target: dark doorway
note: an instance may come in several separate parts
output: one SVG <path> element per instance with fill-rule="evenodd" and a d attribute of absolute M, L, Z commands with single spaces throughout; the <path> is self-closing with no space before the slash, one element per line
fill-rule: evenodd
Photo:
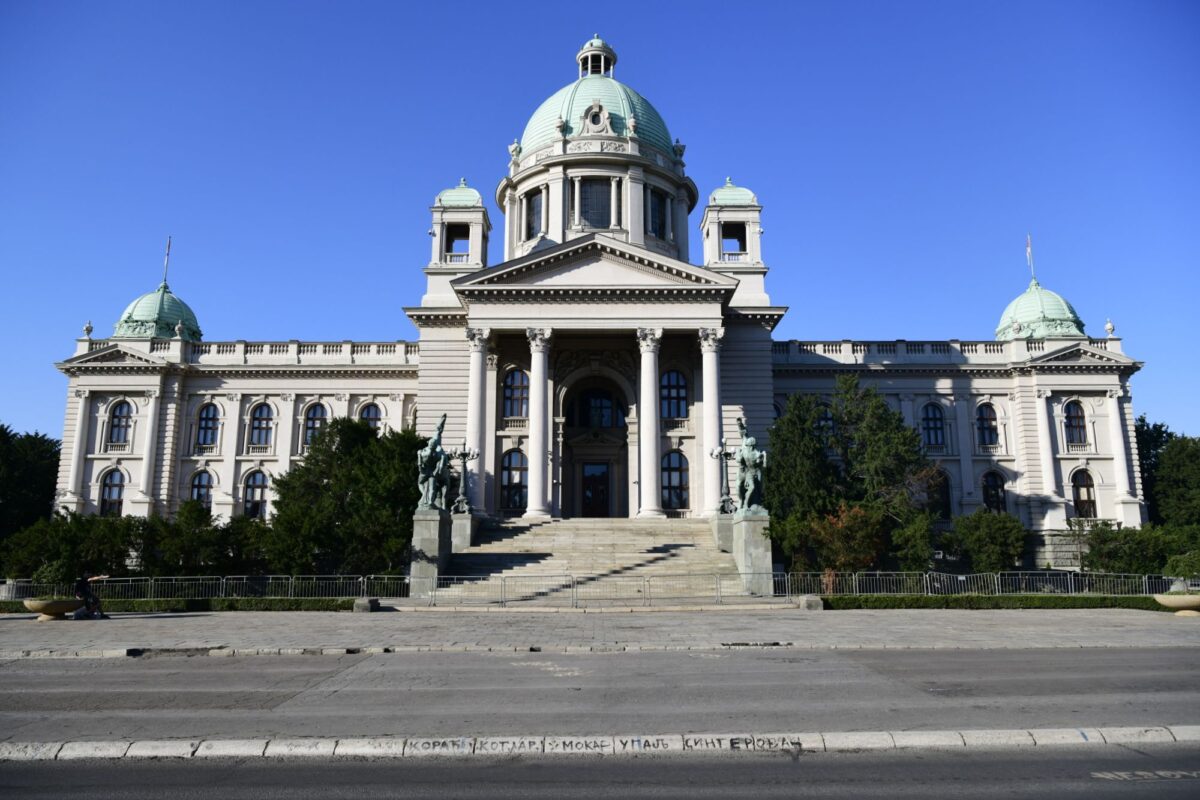
<path fill-rule="evenodd" d="M 609 465 L 605 463 L 583 463 L 582 468 L 582 478 L 581 511 L 583 517 L 606 517 L 610 516 L 609 497 Z"/>

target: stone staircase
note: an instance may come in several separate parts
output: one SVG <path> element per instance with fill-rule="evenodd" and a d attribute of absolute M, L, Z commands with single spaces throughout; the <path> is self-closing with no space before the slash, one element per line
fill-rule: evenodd
<path fill-rule="evenodd" d="M 438 585 L 436 603 L 449 603 L 530 601 L 563 605 L 644 605 L 672 599 L 714 601 L 718 596 L 732 598 L 745 595 L 733 556 L 716 548 L 707 519 L 604 519 L 551 520 L 536 523 L 519 520 L 487 522 L 478 534 L 475 546 L 453 556 Z"/>

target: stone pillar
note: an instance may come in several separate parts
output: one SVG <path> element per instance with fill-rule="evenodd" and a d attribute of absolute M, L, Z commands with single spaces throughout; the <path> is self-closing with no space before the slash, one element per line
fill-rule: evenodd
<path fill-rule="evenodd" d="M 915 397 L 911 394 L 903 394 L 899 396 L 900 402 L 900 410 L 906 424 L 911 427 L 917 428 L 917 422 L 915 412 Z"/>
<path fill-rule="evenodd" d="M 548 232 L 549 196 L 549 184 L 543 184 L 541 188 L 542 200 L 540 226 L 540 232 L 542 236 L 546 236 Z"/>
<path fill-rule="evenodd" d="M 1050 392 L 1044 389 L 1040 389 L 1036 391 L 1037 401 L 1037 423 L 1040 464 L 1042 475 L 1041 492 L 1048 498 L 1057 498 L 1059 494 L 1057 485 L 1056 462 L 1051 434 L 1051 424 L 1049 404 Z"/>
<path fill-rule="evenodd" d="M 674 241 L 674 196 L 668 195 L 666 200 L 665 215 L 665 237 L 666 241 Z"/>
<path fill-rule="evenodd" d="M 740 509 L 732 516 L 732 553 L 741 575 L 744 587 L 750 594 L 758 596 L 773 596 L 773 570 L 771 542 L 764 533 L 769 524 L 769 516 L 762 512 L 754 512 Z"/>
<path fill-rule="evenodd" d="M 574 204 L 573 202 L 572 227 L 577 228 L 581 227 L 581 180 L 577 177 L 572 178 Z"/>
<path fill-rule="evenodd" d="M 658 352 L 662 335 L 662 329 L 638 328 L 637 333 L 641 353 L 640 392 L 638 414 L 640 463 L 639 476 L 640 501 L 638 517 L 662 517 L 660 483 L 659 396 Z"/>
<path fill-rule="evenodd" d="M 720 358 L 720 345 L 724 332 L 724 328 L 700 328 L 699 333 L 702 356 L 703 418 L 703 444 L 700 455 L 706 456 L 714 449 L 720 447 L 721 435 L 721 406 L 719 394 L 720 378 L 719 370 Z M 704 457 L 704 501 L 710 515 L 718 515 L 723 481 L 727 479 L 721 473 L 721 459 Z"/>
<path fill-rule="evenodd" d="M 410 597 L 428 597 L 436 588 L 438 576 L 445 568 L 451 553 L 451 515 L 442 509 L 417 510 L 413 517 L 413 533 L 411 545 Z"/>
<path fill-rule="evenodd" d="M 481 512 L 483 508 L 483 476 L 486 459 L 484 441 L 485 419 L 484 381 L 485 377 L 487 342 L 491 330 L 483 328 L 466 328 L 466 336 L 469 342 L 470 356 L 468 379 L 467 417 L 466 424 L 466 446 L 479 454 L 476 459 L 468 462 L 468 468 L 462 478 L 467 484 L 464 488 L 473 511 Z"/>
<path fill-rule="evenodd" d="M 152 484 L 154 467 L 157 451 L 158 437 L 158 413 L 161 390 L 156 389 L 147 392 L 148 399 L 146 421 L 144 432 L 143 456 L 139 488 L 148 503 L 147 510 L 148 515 L 154 511 L 154 496 Z"/>
<path fill-rule="evenodd" d="M 524 518 L 543 518 L 549 516 L 547 504 L 547 475 L 548 471 L 547 444 L 548 417 L 547 412 L 547 393 L 548 355 L 552 331 L 547 328 L 528 328 L 526 332 L 531 352 L 528 454 L 528 496 L 527 507 Z"/>
<path fill-rule="evenodd" d="M 68 494 L 67 500 L 71 511 L 79 512 L 83 510 L 82 505 L 84 493 L 81 489 L 82 471 L 85 458 L 89 445 L 90 391 L 86 389 L 75 389 L 74 394 L 78 401 L 76 420 L 69 475 Z"/>
<path fill-rule="evenodd" d="M 519 232 L 518 241 L 525 241 L 528 237 L 527 218 L 528 198 L 527 194 L 521 194 L 519 208 Z"/>
<path fill-rule="evenodd" d="M 1107 408 L 1109 419 L 1109 436 L 1113 457 L 1114 474 L 1116 483 L 1116 500 L 1118 504 L 1132 500 L 1127 443 L 1123 421 L 1124 416 L 1121 401 L 1123 389 L 1112 389 L 1107 392 Z"/>
<path fill-rule="evenodd" d="M 610 179 L 610 228 L 620 228 L 618 191 L 619 179 L 615 177 Z"/>
<path fill-rule="evenodd" d="M 962 488 L 961 506 L 963 514 L 972 513 L 979 502 L 973 466 L 974 432 L 971 422 L 971 399 L 969 394 L 961 393 L 954 396 L 960 466 L 960 477 Z"/>

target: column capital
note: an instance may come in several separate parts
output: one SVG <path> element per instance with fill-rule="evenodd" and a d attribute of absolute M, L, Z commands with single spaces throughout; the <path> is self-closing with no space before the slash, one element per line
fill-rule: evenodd
<path fill-rule="evenodd" d="M 472 352 L 486 352 L 488 340 L 491 333 L 490 329 L 486 328 L 469 328 L 465 328 L 465 334 Z"/>
<path fill-rule="evenodd" d="M 531 352 L 548 352 L 553 331 L 549 328 L 526 328 L 526 335 L 529 341 Z"/>
<path fill-rule="evenodd" d="M 78 388 L 74 390 L 74 396 L 78 398 L 86 398 L 91 394 L 89 389 Z"/>
<path fill-rule="evenodd" d="M 1125 396 L 1126 393 L 1124 388 L 1114 388 L 1112 389 L 1108 389 L 1106 393 L 1107 397 L 1111 399 L 1119 399 Z"/>
<path fill-rule="evenodd" d="M 642 353 L 657 353 L 660 345 L 663 332 L 662 328 L 637 328 L 637 336 L 639 343 L 639 347 Z"/>
<path fill-rule="evenodd" d="M 703 352 L 718 352 L 725 332 L 724 328 L 699 328 L 699 334 L 700 344 Z"/>
<path fill-rule="evenodd" d="M 1036 396 L 1040 399 L 1045 399 L 1049 398 L 1052 394 L 1052 390 L 1045 388 L 1038 388 L 1036 391 Z"/>

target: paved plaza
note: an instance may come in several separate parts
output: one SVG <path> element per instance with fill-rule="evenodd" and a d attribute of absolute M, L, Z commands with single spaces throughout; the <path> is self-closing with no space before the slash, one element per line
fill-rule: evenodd
<path fill-rule="evenodd" d="M 0 615 L 0 659 L 34 655 L 124 655 L 123 650 L 249 651 L 267 655 L 284 651 L 406 650 L 423 649 L 450 651 L 538 649 L 561 652 L 721 649 L 732 646 L 765 645 L 804 649 L 1000 649 L 1105 647 L 1112 648 L 1200 647 L 1200 619 L 1125 609 L 1061 610 L 899 610 L 811 612 L 782 608 L 775 610 L 589 612 L 459 611 L 413 611 L 360 614 L 327 612 L 247 612 L 148 614 L 114 614 L 110 620 L 35 623 L 31 614 Z"/>

